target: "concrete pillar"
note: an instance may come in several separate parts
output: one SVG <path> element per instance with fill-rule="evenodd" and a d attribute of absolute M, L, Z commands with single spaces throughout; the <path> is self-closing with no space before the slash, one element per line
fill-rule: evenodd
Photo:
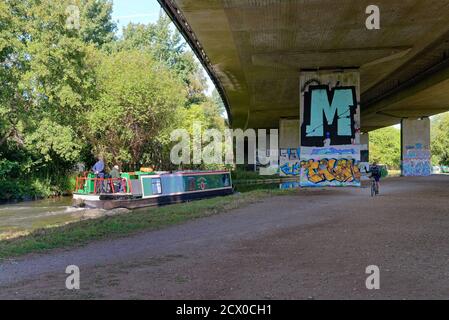
<path fill-rule="evenodd" d="M 369 179 L 368 176 L 368 172 L 370 168 L 369 157 L 369 133 L 361 133 L 360 140 L 361 143 L 360 148 L 360 159 L 359 168 L 362 175 L 362 180 L 366 180 Z"/>
<path fill-rule="evenodd" d="M 300 131 L 299 126 L 299 118 L 297 119 L 281 119 L 279 123 L 279 172 L 280 176 L 287 177 L 294 177 L 299 176 L 300 172 L 300 163 L 299 134 Z"/>
<path fill-rule="evenodd" d="M 432 172 L 430 145 L 430 118 L 424 118 L 422 119 L 403 119 L 401 123 L 401 160 L 402 164 L 401 167 L 403 176 L 429 176 Z"/>
<path fill-rule="evenodd" d="M 358 69 L 307 71 L 300 73 L 300 117 L 301 121 L 300 128 L 300 152 L 302 169 L 301 174 L 301 186 L 306 187 L 339 186 L 361 186 L 361 174 L 358 166 L 361 159 L 360 104 L 360 74 Z"/>
<path fill-rule="evenodd" d="M 360 139 L 361 147 L 360 145 L 361 151 L 361 157 L 360 161 L 363 163 L 368 163 L 369 161 L 369 133 L 362 133 Z"/>
<path fill-rule="evenodd" d="M 299 119 L 280 119 L 279 124 L 279 148 L 284 149 L 294 148 L 298 148 L 300 144 L 299 143 Z"/>

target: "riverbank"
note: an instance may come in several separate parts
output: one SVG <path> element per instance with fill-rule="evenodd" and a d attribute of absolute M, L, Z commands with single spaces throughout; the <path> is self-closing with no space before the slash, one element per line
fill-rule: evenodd
<path fill-rule="evenodd" d="M 296 191 L 264 190 L 258 190 L 242 194 L 240 193 L 225 197 L 220 197 L 161 207 L 141 209 L 115 215 L 80 221 L 57 227 L 37 230 L 25 236 L 9 240 L 0 241 L 0 260 L 32 253 L 39 253 L 60 248 L 70 248 L 85 245 L 93 241 L 123 237 L 142 231 L 151 231 L 203 217 L 219 214 L 254 203 L 271 196 L 289 194 Z"/>

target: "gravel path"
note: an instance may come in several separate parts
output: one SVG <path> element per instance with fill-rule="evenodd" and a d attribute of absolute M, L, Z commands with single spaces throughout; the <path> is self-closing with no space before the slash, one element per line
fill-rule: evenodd
<path fill-rule="evenodd" d="M 44 255 L 33 255 L 0 264 L 0 298 L 41 298 L 136 299 L 338 299 L 396 299 L 449 298 L 449 176 L 435 176 L 427 178 L 393 178 L 381 183 L 382 196 L 372 199 L 367 189 L 300 190 L 295 195 L 274 197 L 253 205 L 216 216 L 200 219 L 159 231 L 142 233 L 128 238 L 94 243 L 85 247 L 67 251 L 60 250 Z M 69 265 L 78 265 L 81 271 L 81 291 L 65 290 L 65 268 Z M 381 271 L 381 289 L 372 291 L 365 288 L 365 268 L 370 265 L 378 265 Z"/>

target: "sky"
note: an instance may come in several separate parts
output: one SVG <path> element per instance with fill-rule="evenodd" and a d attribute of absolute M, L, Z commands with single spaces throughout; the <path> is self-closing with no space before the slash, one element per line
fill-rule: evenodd
<path fill-rule="evenodd" d="M 138 23 L 143 23 L 147 24 L 151 22 L 155 22 L 159 15 L 161 8 L 157 0 L 113 0 L 113 20 L 118 21 L 118 29 L 121 34 L 122 27 L 126 26 L 129 22 Z"/>

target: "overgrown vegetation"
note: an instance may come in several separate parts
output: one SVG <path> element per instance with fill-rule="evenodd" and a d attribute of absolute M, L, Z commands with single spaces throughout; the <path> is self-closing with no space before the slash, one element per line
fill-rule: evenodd
<path fill-rule="evenodd" d="M 369 133 L 370 145 L 369 144 L 370 160 L 371 163 L 376 162 L 380 164 L 387 165 L 389 169 L 400 169 L 400 161 L 401 157 L 400 154 L 401 150 L 400 133 L 400 129 L 393 127 L 389 127 L 374 131 Z"/>
<path fill-rule="evenodd" d="M 52 249 L 74 247 L 84 245 L 92 241 L 126 236 L 141 231 L 147 231 L 181 223 L 189 220 L 221 213 L 250 204 L 274 195 L 290 194 L 296 191 L 262 190 L 241 194 L 236 194 L 231 196 L 214 198 L 169 206 L 136 210 L 132 212 L 115 216 L 77 222 L 61 227 L 38 230 L 27 236 L 10 240 L 0 241 L 0 259 L 13 257 L 31 253 L 44 252 Z"/>
<path fill-rule="evenodd" d="M 112 19 L 112 2 L 107 0 L 9 0 L 0 2 L 0 200 L 27 198 L 60 194 L 71 187 L 69 177 L 76 163 L 92 165 L 96 156 L 103 155 L 108 165 L 122 164 L 125 170 L 139 168 L 142 164 L 165 170 L 173 169 L 168 161 L 170 146 L 168 131 L 176 127 L 188 128 L 194 120 L 203 122 L 206 128 L 224 128 L 223 107 L 217 94 L 212 97 L 205 96 L 206 82 L 199 64 L 177 31 L 172 27 L 170 19 L 163 14 L 156 23 L 145 25 L 129 24 L 119 39 L 115 34 L 116 26 Z M 74 4 L 80 8 L 79 29 L 68 23 L 67 7 Z"/>
<path fill-rule="evenodd" d="M 234 183 L 237 183 L 241 181 L 260 180 L 266 180 L 279 178 L 279 175 L 268 176 L 260 175 L 259 172 L 249 171 L 241 169 L 237 169 L 237 170 L 232 171 L 231 176 L 232 174 L 232 179 Z"/>
<path fill-rule="evenodd" d="M 432 119 L 431 136 L 432 143 L 431 147 L 432 157 L 432 161 L 433 165 L 449 166 L 449 113 L 445 113 L 437 116 Z"/>

